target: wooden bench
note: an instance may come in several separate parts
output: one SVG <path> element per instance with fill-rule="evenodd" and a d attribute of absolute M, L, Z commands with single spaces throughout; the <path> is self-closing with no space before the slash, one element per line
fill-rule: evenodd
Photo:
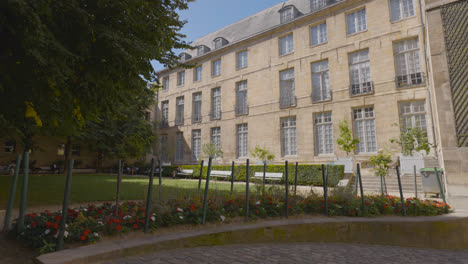
<path fill-rule="evenodd" d="M 231 176 L 231 171 L 221 171 L 213 170 L 212 172 L 211 170 L 210 177 L 212 177 L 227 178 Z"/>
<path fill-rule="evenodd" d="M 176 174 L 181 175 L 188 176 L 193 174 L 193 170 L 183 169 L 181 171 Z"/>
<path fill-rule="evenodd" d="M 265 179 L 268 180 L 281 180 L 283 177 L 283 173 L 276 173 L 266 172 L 265 175 Z M 263 181 L 263 172 L 255 172 L 254 179 L 262 179 Z"/>

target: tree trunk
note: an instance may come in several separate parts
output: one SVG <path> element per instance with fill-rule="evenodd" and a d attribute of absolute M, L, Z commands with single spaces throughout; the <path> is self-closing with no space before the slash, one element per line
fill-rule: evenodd
<path fill-rule="evenodd" d="M 102 172 L 102 168 L 103 160 L 104 155 L 102 150 L 98 150 L 97 154 L 96 171 L 96 172 L 100 173 Z"/>
<path fill-rule="evenodd" d="M 65 145 L 65 153 L 64 157 L 65 161 L 64 166 L 64 172 L 63 172 L 65 175 L 68 168 L 69 161 L 71 157 L 72 144 L 71 137 L 69 136 L 67 136 L 67 141 Z"/>

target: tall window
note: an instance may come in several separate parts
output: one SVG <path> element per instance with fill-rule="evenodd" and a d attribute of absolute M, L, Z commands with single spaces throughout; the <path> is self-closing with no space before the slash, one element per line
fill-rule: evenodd
<path fill-rule="evenodd" d="M 202 103 L 202 93 L 200 92 L 198 92 L 193 94 L 192 113 L 192 122 L 201 122 L 202 118 L 202 113 L 201 115 L 202 107 L 201 109 Z"/>
<path fill-rule="evenodd" d="M 413 38 L 402 41 L 393 44 L 395 60 L 396 74 L 396 84 L 398 88 L 401 87 L 416 85 L 424 83 L 423 74 L 420 63 L 419 51 L 418 38 Z"/>
<path fill-rule="evenodd" d="M 327 113 L 322 113 L 315 115 L 315 126 L 316 144 L 315 142 L 316 148 L 316 154 L 320 155 L 321 154 L 333 154 L 333 137 L 332 116 L 332 112 L 325 112 Z"/>
<path fill-rule="evenodd" d="M 414 16 L 415 14 L 413 2 L 413 0 L 390 0 L 391 20 L 395 21 L 409 17 Z"/>
<path fill-rule="evenodd" d="M 326 0 L 311 0 L 310 3 L 311 11 L 315 11 L 323 8 L 326 7 L 327 3 L 326 5 Z"/>
<path fill-rule="evenodd" d="M 287 107 L 294 106 L 296 105 L 295 88 L 294 69 L 288 69 L 290 70 L 285 70 L 280 72 L 280 107 Z"/>
<path fill-rule="evenodd" d="M 183 159 L 183 133 L 181 132 L 177 132 L 176 135 L 176 155 L 175 160 L 178 161 L 182 161 Z"/>
<path fill-rule="evenodd" d="M 312 85 L 313 89 L 312 94 L 312 101 L 315 102 L 320 101 L 327 100 L 331 99 L 331 96 L 329 80 L 329 76 L 328 59 L 323 61 L 317 62 L 312 64 Z"/>
<path fill-rule="evenodd" d="M 327 42 L 327 28 L 326 23 L 321 23 L 321 24 L 311 27 L 310 30 L 311 44 L 312 46 Z"/>
<path fill-rule="evenodd" d="M 293 19 L 294 17 L 293 9 L 291 6 L 280 11 L 280 24 L 285 23 Z"/>
<path fill-rule="evenodd" d="M 418 101 L 406 102 L 400 103 L 400 112 L 403 129 L 407 129 L 411 128 L 418 127 L 425 132 L 427 131 L 426 114 L 425 106 L 425 102 L 424 100 Z"/>
<path fill-rule="evenodd" d="M 282 144 L 282 152 L 283 156 L 293 156 L 297 155 L 297 150 L 296 129 L 296 117 L 288 117 L 290 118 L 285 118 L 281 119 Z"/>
<path fill-rule="evenodd" d="M 244 68 L 248 66 L 248 52 L 249 51 L 245 50 L 237 53 L 237 69 L 239 69 Z"/>
<path fill-rule="evenodd" d="M 168 136 L 166 135 L 161 135 L 160 144 L 160 157 L 162 161 L 167 161 L 168 157 L 167 153 L 168 147 Z"/>
<path fill-rule="evenodd" d="M 215 145 L 216 150 L 221 150 L 221 128 L 219 127 L 213 127 L 215 128 L 211 128 L 211 143 Z"/>
<path fill-rule="evenodd" d="M 373 92 L 372 85 L 370 69 L 369 50 L 365 49 L 360 51 L 349 54 L 349 66 L 351 87 L 350 91 L 352 95 L 364 94 Z"/>
<path fill-rule="evenodd" d="M 237 126 L 237 152 L 238 158 L 241 158 L 248 157 L 248 124 L 240 124 L 238 125 Z"/>
<path fill-rule="evenodd" d="M 219 59 L 212 62 L 212 76 L 217 76 L 221 74 L 221 59 Z"/>
<path fill-rule="evenodd" d="M 183 72 L 178 72 L 177 75 L 177 85 L 179 86 L 183 86 L 185 82 L 185 71 L 181 71 Z"/>
<path fill-rule="evenodd" d="M 169 88 L 169 76 L 165 76 L 167 77 L 163 77 L 163 91 L 167 91 Z"/>
<path fill-rule="evenodd" d="M 176 119 L 175 121 L 176 125 L 183 125 L 184 123 L 184 97 L 182 96 L 176 98 Z"/>
<path fill-rule="evenodd" d="M 198 160 L 200 158 L 201 152 L 201 130 L 192 130 L 192 157 L 194 160 Z"/>
<path fill-rule="evenodd" d="M 247 81 L 241 81 L 236 84 L 236 113 L 237 115 L 241 115 L 248 114 L 248 110 L 247 91 Z"/>
<path fill-rule="evenodd" d="M 348 35 L 363 31 L 367 29 L 366 20 L 366 13 L 365 9 L 361 9 L 361 10 L 351 13 L 346 16 L 347 18 L 347 33 Z"/>
<path fill-rule="evenodd" d="M 354 109 L 353 112 L 355 131 L 355 136 L 361 141 L 357 146 L 357 153 L 376 152 L 377 150 L 376 135 L 375 122 L 374 107 L 364 107 L 366 108 Z"/>
<path fill-rule="evenodd" d="M 169 108 L 169 101 L 163 101 L 161 105 L 161 110 L 162 108 L 161 114 L 162 112 L 161 126 L 163 127 L 168 126 L 168 122 Z"/>
<path fill-rule="evenodd" d="M 211 112 L 211 118 L 214 119 L 220 119 L 221 117 L 221 89 L 219 86 L 218 88 L 214 88 L 212 89 Z"/>
<path fill-rule="evenodd" d="M 201 66 L 197 66 L 194 70 L 194 81 L 201 81 L 202 79 L 202 66 L 200 65 Z"/>
<path fill-rule="evenodd" d="M 280 56 L 289 54 L 293 52 L 294 52 L 294 46 L 293 35 L 292 33 L 288 35 L 281 38 L 280 39 Z"/>

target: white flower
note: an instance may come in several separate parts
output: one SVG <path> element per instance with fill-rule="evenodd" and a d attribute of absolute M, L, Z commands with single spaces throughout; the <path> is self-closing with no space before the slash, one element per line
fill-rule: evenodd
<path fill-rule="evenodd" d="M 87 212 L 87 208 L 84 208 L 83 211 Z"/>
<path fill-rule="evenodd" d="M 220 217 L 222 221 L 225 221 L 225 216 L 221 215 Z"/>
<path fill-rule="evenodd" d="M 96 232 L 95 232 L 92 234 L 96 237 L 99 237 L 99 234 Z"/>
<path fill-rule="evenodd" d="M 46 235 L 48 235 L 50 233 L 50 229 L 46 229 L 44 233 Z"/>
<path fill-rule="evenodd" d="M 54 238 L 58 238 L 59 232 L 57 232 L 54 236 Z"/>
<path fill-rule="evenodd" d="M 125 219 L 129 219 L 130 218 L 131 220 L 132 216 L 130 215 L 126 215 L 122 218 L 125 220 Z"/>
<path fill-rule="evenodd" d="M 67 237 L 68 237 L 69 232 L 65 231 L 64 234 L 65 239 Z"/>
<path fill-rule="evenodd" d="M 156 216 L 156 213 L 153 213 L 152 216 Z"/>
<path fill-rule="evenodd" d="M 176 211 L 179 212 L 183 212 L 183 209 L 179 208 L 177 208 Z"/>
<path fill-rule="evenodd" d="M 260 201 L 258 201 L 257 200 L 256 205 L 260 205 Z"/>
<path fill-rule="evenodd" d="M 153 215 L 151 218 L 152 221 L 155 221 L 156 219 Z"/>
<path fill-rule="evenodd" d="M 98 224 L 103 225 L 104 225 L 103 222 L 99 221 Z"/>
<path fill-rule="evenodd" d="M 181 219 L 183 219 L 183 216 L 181 215 L 178 217 Z"/>
<path fill-rule="evenodd" d="M 68 228 L 68 224 L 65 224 L 65 228 Z"/>
<path fill-rule="evenodd" d="M 27 225 L 28 230 L 30 228 L 32 227 L 29 225 Z"/>

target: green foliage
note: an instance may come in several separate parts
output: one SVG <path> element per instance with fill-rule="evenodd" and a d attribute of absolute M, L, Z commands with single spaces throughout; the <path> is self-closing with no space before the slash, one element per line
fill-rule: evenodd
<path fill-rule="evenodd" d="M 425 151 L 428 155 L 432 146 L 433 148 L 433 144 L 429 143 L 428 140 L 426 131 L 425 131 L 420 128 L 416 126 L 412 128 L 408 128 L 401 131 L 399 139 L 391 139 L 390 142 L 393 143 L 397 143 L 401 147 L 403 155 L 408 156 L 412 156 L 414 152 Z"/>
<path fill-rule="evenodd" d="M 298 184 L 303 185 L 323 186 L 321 165 L 298 165 Z M 336 186 L 340 180 L 344 177 L 344 165 L 329 165 L 329 172 L 328 185 L 331 187 Z M 246 177 L 245 178 L 246 166 L 244 165 L 237 165 L 234 169 L 234 175 L 235 181 L 245 181 Z M 279 181 L 271 181 L 282 184 L 284 183 L 284 165 L 268 165 L 265 172 L 270 172 L 283 173 L 283 178 Z M 194 171 L 190 178 L 199 178 L 200 172 L 200 165 L 183 165 L 182 169 L 190 169 Z M 263 165 L 253 165 L 249 167 L 249 178 L 252 180 L 256 172 L 263 172 Z M 288 166 L 289 183 L 294 184 L 295 166 Z M 212 166 L 212 170 L 231 171 L 231 166 L 220 165 L 218 166 Z M 202 178 L 206 178 L 207 167 L 204 167 Z"/>
<path fill-rule="evenodd" d="M 357 144 L 361 143 L 360 142 L 359 139 L 354 138 L 352 132 L 349 127 L 348 121 L 345 119 L 339 122 L 339 132 L 340 132 L 338 140 L 337 138 L 337 143 L 339 148 L 347 153 L 347 155 L 352 152 L 357 148 Z"/>
<path fill-rule="evenodd" d="M 388 173 L 389 165 L 392 161 L 391 154 L 384 150 L 379 150 L 377 154 L 373 155 L 369 158 L 369 165 L 371 165 L 376 176 L 378 176 L 385 177 Z"/>
<path fill-rule="evenodd" d="M 209 144 L 204 144 L 202 148 L 203 149 L 203 153 L 208 159 L 209 157 L 216 158 L 221 158 L 223 155 L 223 150 L 222 152 L 221 148 L 217 148 L 216 144 L 212 143 L 207 143 Z"/>
<path fill-rule="evenodd" d="M 270 161 L 275 159 L 275 155 L 269 151 L 266 147 L 261 147 L 257 145 L 256 145 L 254 150 L 252 151 L 250 151 L 251 156 L 261 161 Z"/>

